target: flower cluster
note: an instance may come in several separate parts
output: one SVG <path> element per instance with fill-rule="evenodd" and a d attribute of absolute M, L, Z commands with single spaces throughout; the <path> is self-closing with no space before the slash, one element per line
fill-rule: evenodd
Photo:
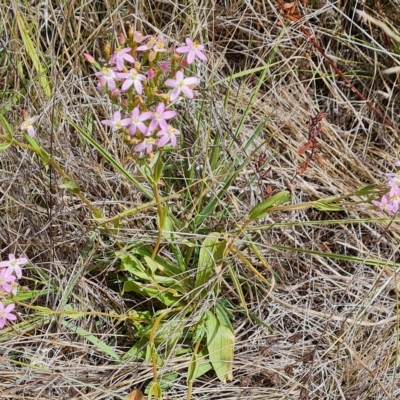
<path fill-rule="evenodd" d="M 380 201 L 373 200 L 372 204 L 376 206 L 378 210 L 382 212 L 384 211 L 388 211 L 393 213 L 397 213 L 399 209 L 400 205 L 400 169 L 395 173 L 387 174 L 389 191 L 383 195 Z M 400 161 L 397 161 L 395 164 L 396 167 L 400 167 Z"/>
<path fill-rule="evenodd" d="M 188 72 L 184 68 L 193 63 L 196 58 L 203 61 L 208 60 L 203 52 L 204 46 L 187 38 L 185 46 L 176 48 L 175 52 L 167 47 L 167 41 L 163 35 L 153 36 L 146 36 L 141 33 L 131 30 L 126 39 L 123 35 L 119 36 L 120 47 L 111 54 L 110 50 L 106 49 L 107 64 L 102 68 L 90 54 L 84 54 L 85 58 L 92 64 L 99 69 L 95 74 L 98 79 L 98 89 L 104 91 L 118 108 L 114 113 L 112 119 L 107 119 L 100 121 L 114 130 L 123 132 L 126 142 L 134 146 L 134 151 L 140 155 L 150 155 L 156 150 L 168 145 L 176 148 L 180 131 L 171 125 L 171 120 L 178 115 L 176 111 L 168 109 L 169 104 L 179 99 L 182 95 L 191 100 L 195 97 L 193 89 L 200 82 L 197 77 L 184 76 Z M 186 58 L 180 56 L 186 54 Z"/>
<path fill-rule="evenodd" d="M 12 295 L 16 297 L 18 286 L 17 277 L 19 280 L 22 276 L 22 271 L 21 267 L 29 261 L 25 257 L 17 258 L 12 254 L 9 255 L 9 260 L 0 262 L 0 329 L 4 328 L 7 320 L 13 321 L 18 318 L 11 312 L 15 307 L 15 303 L 11 303 L 5 306 L 1 300 Z"/>

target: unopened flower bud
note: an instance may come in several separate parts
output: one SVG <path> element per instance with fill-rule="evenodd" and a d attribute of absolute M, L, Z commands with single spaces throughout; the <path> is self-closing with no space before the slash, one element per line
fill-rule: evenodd
<path fill-rule="evenodd" d="M 157 53 L 153 51 L 150 51 L 149 56 L 149 61 L 152 62 L 154 61 L 157 55 Z"/>
<path fill-rule="evenodd" d="M 87 53 L 83 53 L 84 56 L 88 62 L 92 64 L 96 62 L 95 61 L 94 57 Z"/>
<path fill-rule="evenodd" d="M 135 32 L 132 25 L 129 28 L 128 33 L 128 37 L 130 41 L 132 41 L 134 36 L 134 32 Z"/>
<path fill-rule="evenodd" d="M 171 58 L 172 58 L 172 62 L 177 62 L 181 59 L 180 58 L 179 54 L 174 53 Z"/>
<path fill-rule="evenodd" d="M 119 42 L 122 46 L 126 41 L 126 38 L 122 32 L 118 37 Z"/>
<path fill-rule="evenodd" d="M 121 93 L 119 89 L 117 88 L 111 91 L 111 95 L 114 97 L 118 97 L 120 94 Z"/>
<path fill-rule="evenodd" d="M 103 50 L 104 52 L 105 57 L 107 61 L 111 58 L 111 47 L 109 43 L 106 43 L 104 46 Z"/>
<path fill-rule="evenodd" d="M 147 75 L 149 79 L 150 79 L 154 78 L 155 74 L 154 70 L 153 69 L 149 69 L 147 72 Z"/>
<path fill-rule="evenodd" d="M 170 64 L 167 62 L 165 61 L 161 63 L 160 66 L 161 70 L 166 71 L 169 69 Z"/>

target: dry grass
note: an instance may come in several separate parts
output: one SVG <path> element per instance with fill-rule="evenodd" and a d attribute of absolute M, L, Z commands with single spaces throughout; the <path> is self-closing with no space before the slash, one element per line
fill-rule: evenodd
<path fill-rule="evenodd" d="M 151 33 L 162 31 L 175 43 L 190 35 L 207 44 L 209 63 L 198 73 L 206 83 L 198 93 L 197 106 L 186 109 L 182 129 L 185 137 L 180 150 L 169 158 L 164 196 L 184 188 L 185 168 L 192 168 L 194 181 L 205 183 L 194 195 L 189 207 L 179 196 L 170 202 L 174 214 L 186 229 L 197 215 L 196 197 L 209 200 L 219 192 L 230 162 L 240 171 L 213 213 L 197 231 L 183 230 L 175 243 L 202 238 L 211 231 L 234 232 L 254 205 L 262 201 L 262 189 L 283 190 L 292 185 L 293 204 L 348 194 L 367 184 L 380 184 L 398 157 L 399 134 L 384 122 L 339 77 L 304 32 L 305 27 L 352 84 L 394 126 L 400 125 L 398 75 L 383 75 L 382 70 L 398 65 L 400 44 L 391 41 L 379 27 L 355 17 L 355 5 L 391 28 L 397 26 L 400 7 L 397 1 L 374 1 L 298 2 L 298 11 L 304 18 L 297 22 L 284 22 L 276 1 L 179 2 L 172 0 L 47 2 L 13 0 L 0 4 L 0 64 L 2 113 L 15 130 L 21 122 L 21 107 L 41 115 L 39 141 L 93 206 L 109 217 L 150 200 L 72 128 L 68 118 L 87 131 L 133 176 L 149 188 L 118 134 L 107 132 L 100 123 L 114 108 L 95 87 L 93 71 L 82 59 L 83 51 L 101 57 L 101 47 L 109 40 L 115 45 L 117 34 L 133 23 L 136 29 Z M 311 209 L 269 214 L 260 226 L 249 226 L 240 247 L 260 273 L 255 276 L 233 253 L 228 260 L 240 278 L 251 320 L 238 311 L 234 316 L 236 343 L 232 382 L 224 384 L 211 371 L 195 381 L 191 399 L 399 399 L 400 391 L 398 271 L 400 228 L 353 195 L 353 206 L 339 212 Z M 0 247 L 3 259 L 9 252 L 26 255 L 32 263 L 24 282 L 34 293 L 18 305 L 19 324 L 0 332 L 0 399 L 121 399 L 136 388 L 144 389 L 153 376 L 152 366 L 138 357 L 119 362 L 75 328 L 83 329 L 123 356 L 135 342 L 135 327 L 122 318 L 132 309 L 152 311 L 158 305 L 150 300 L 127 294 L 122 297 L 115 252 L 139 241 L 153 246 L 157 231 L 154 206 L 123 219 L 119 231 L 106 231 L 93 217 L 91 209 L 77 197 L 58 187 L 65 179 L 53 168 L 48 168 L 27 148 L 16 144 L 0 154 Z M 326 110 L 320 142 L 325 165 L 313 163 L 304 175 L 295 175 L 304 158 L 296 152 L 306 141 L 308 116 Z M 186 373 L 191 356 L 169 353 L 158 373 L 175 373 L 173 384 L 164 392 L 164 399 L 187 399 Z M 254 172 L 254 155 L 272 157 L 261 186 Z M 223 277 L 222 296 L 233 304 L 239 304 L 233 284 Z M 23 39 L 25 25 L 43 71 L 38 70 Z M 217 136 L 222 140 L 218 166 L 210 168 L 209 159 Z M 193 312 L 194 319 L 216 302 L 211 296 Z M 66 305 L 86 314 L 73 319 L 62 315 Z M 266 271 L 250 246 L 257 247 L 271 270 Z M 276 52 L 263 82 L 259 79 L 272 51 Z M 51 316 L 40 312 L 39 306 L 55 311 Z M 173 258 L 165 242 L 162 253 Z M 46 75 L 50 86 L 42 81 Z"/>

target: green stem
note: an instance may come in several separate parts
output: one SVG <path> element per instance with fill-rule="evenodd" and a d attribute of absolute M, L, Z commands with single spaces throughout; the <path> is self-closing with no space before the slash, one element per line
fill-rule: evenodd
<path fill-rule="evenodd" d="M 158 231 L 157 240 L 153 250 L 151 258 L 154 260 L 157 254 L 161 244 L 162 236 L 162 232 L 164 224 L 164 214 L 161 199 L 159 195 L 158 188 L 158 184 L 159 178 L 155 175 L 154 177 L 153 191 L 156 203 L 157 208 L 158 220 Z M 154 168 L 155 174 L 156 175 L 160 167 L 162 152 L 160 152 Z"/>

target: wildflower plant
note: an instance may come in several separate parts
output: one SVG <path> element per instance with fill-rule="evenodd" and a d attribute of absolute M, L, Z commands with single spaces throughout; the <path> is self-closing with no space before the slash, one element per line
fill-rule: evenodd
<path fill-rule="evenodd" d="M 9 260 L 0 262 L 0 329 L 4 328 L 8 321 L 14 321 L 17 319 L 16 315 L 12 313 L 16 305 L 12 302 L 12 298 L 17 295 L 17 291 L 19 286 L 18 284 L 17 277 L 19 280 L 22 276 L 22 267 L 29 261 L 24 257 L 16 258 L 14 254 L 9 254 Z"/>

